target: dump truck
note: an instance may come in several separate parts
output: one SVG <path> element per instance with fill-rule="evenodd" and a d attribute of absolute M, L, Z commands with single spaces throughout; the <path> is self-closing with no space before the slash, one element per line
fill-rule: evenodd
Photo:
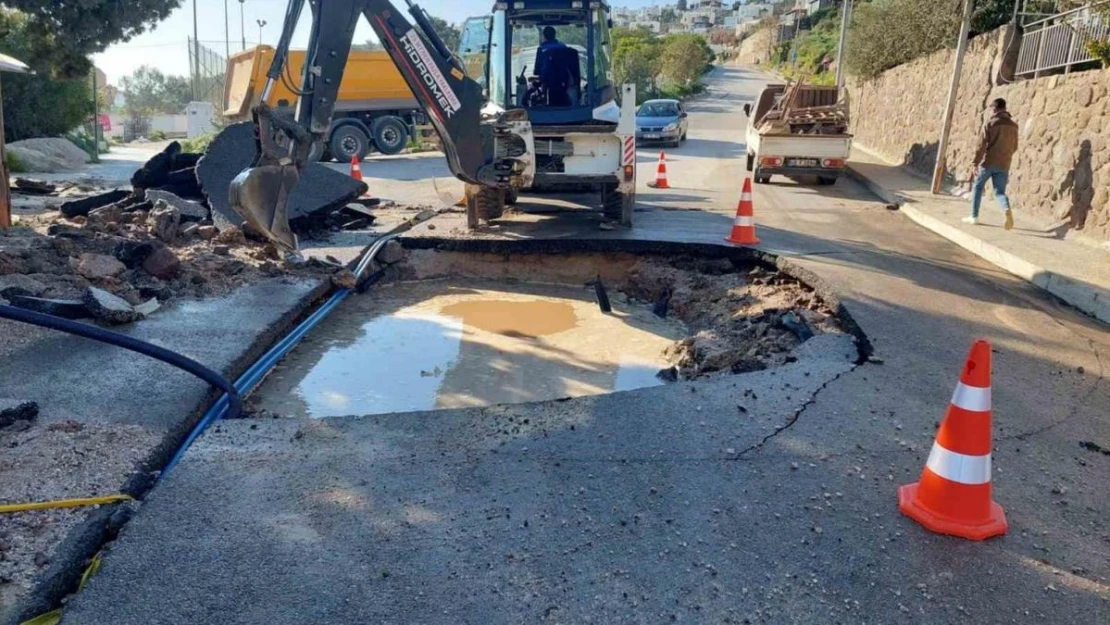
<path fill-rule="evenodd" d="M 395 154 L 403 150 L 426 120 L 418 102 L 388 53 L 383 50 L 356 50 L 350 52 L 346 70 L 341 81 L 330 127 L 325 137 L 313 147 L 309 159 L 348 162 L 353 157 L 363 158 L 374 150 L 384 154 Z M 225 104 L 224 117 L 231 121 L 247 121 L 251 119 L 251 108 L 259 103 L 275 51 L 272 46 L 260 45 L 234 55 L 229 60 L 225 83 Z M 274 83 L 266 103 L 272 107 L 294 106 L 297 100 L 293 87 L 300 84 L 306 54 L 305 50 L 289 50 L 282 78 Z"/>
<path fill-rule="evenodd" d="M 820 185 L 833 185 L 845 169 L 850 151 L 852 135 L 848 133 L 849 114 L 846 96 L 835 87 L 808 85 L 799 82 L 790 85 L 772 84 L 763 89 L 753 111 L 751 104 L 745 104 L 744 109 L 748 119 L 746 138 L 747 154 L 747 170 L 752 172 L 756 184 L 767 184 L 773 174 L 791 177 L 814 176 Z"/>

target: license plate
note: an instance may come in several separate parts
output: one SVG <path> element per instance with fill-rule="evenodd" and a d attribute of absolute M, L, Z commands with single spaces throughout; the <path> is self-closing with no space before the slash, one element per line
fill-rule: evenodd
<path fill-rule="evenodd" d="M 658 139 L 660 138 L 660 134 L 656 133 L 643 133 L 642 136 L 643 139 Z"/>
<path fill-rule="evenodd" d="M 789 167 L 817 167 L 819 163 L 817 159 L 794 158 L 792 159 L 786 159 L 786 165 Z"/>

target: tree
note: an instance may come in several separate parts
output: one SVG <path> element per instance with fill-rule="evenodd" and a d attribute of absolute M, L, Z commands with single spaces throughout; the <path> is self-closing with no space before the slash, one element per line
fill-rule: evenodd
<path fill-rule="evenodd" d="M 110 44 L 128 39 L 143 32 L 166 17 L 181 4 L 181 0 L 79 0 L 4 0 L 3 6 L 23 12 L 27 19 L 25 30 L 28 46 L 23 60 L 38 71 L 69 78 L 86 76 L 92 65 L 86 55 L 102 51 Z"/>
<path fill-rule="evenodd" d="M 158 70 L 145 65 L 139 67 L 131 76 L 121 79 L 121 89 L 125 99 L 124 110 L 136 134 L 143 134 L 152 115 L 162 113 L 176 114 L 181 112 L 192 98 L 189 82 L 184 77 L 171 75 L 167 76 Z"/>
<path fill-rule="evenodd" d="M 44 72 L 37 75 L 3 74 L 3 107 L 5 134 L 1 139 L 9 142 L 29 138 L 62 135 L 76 128 L 92 113 L 91 84 L 88 78 L 57 79 Z M 2 52 L 23 60 L 32 58 L 31 52 L 33 36 L 28 33 L 27 16 L 0 7 L 0 42 L 4 42 Z"/>
<path fill-rule="evenodd" d="M 676 7 L 677 11 L 687 11 L 687 0 L 677 0 Z"/>
<path fill-rule="evenodd" d="M 456 25 L 450 24 L 441 18 L 433 16 L 429 16 L 433 28 L 446 45 L 448 50 L 452 52 L 457 52 L 461 38 L 461 33 L 459 29 Z"/>
<path fill-rule="evenodd" d="M 704 38 L 693 33 L 670 34 L 663 39 L 660 61 L 662 78 L 677 86 L 685 88 L 693 86 L 708 67 L 713 55 Z"/>
<path fill-rule="evenodd" d="M 643 28 L 633 29 L 616 29 L 612 32 L 613 48 L 613 69 L 615 84 L 634 83 L 636 87 L 638 96 L 646 96 L 654 90 L 655 80 L 658 74 L 659 40 L 650 30 Z"/>

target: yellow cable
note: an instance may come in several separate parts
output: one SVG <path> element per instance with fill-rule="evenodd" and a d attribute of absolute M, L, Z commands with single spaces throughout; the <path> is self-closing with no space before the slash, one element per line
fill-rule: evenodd
<path fill-rule="evenodd" d="M 92 505 L 98 505 L 133 500 L 131 496 L 124 494 L 117 494 L 99 497 L 57 500 L 42 502 L 35 502 L 16 504 L 6 504 L 0 505 L 0 513 L 8 513 L 37 510 L 77 507 Z"/>

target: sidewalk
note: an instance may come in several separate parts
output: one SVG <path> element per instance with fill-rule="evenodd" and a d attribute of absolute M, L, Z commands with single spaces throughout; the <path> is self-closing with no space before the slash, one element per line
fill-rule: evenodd
<path fill-rule="evenodd" d="M 960 221 L 970 213 L 968 201 L 959 197 L 931 195 L 929 181 L 883 161 L 858 147 L 853 147 L 848 173 L 885 201 L 899 206 L 900 212 L 915 222 L 1005 270 L 1034 284 L 1084 312 L 1110 324 L 1110 251 L 1065 236 L 1056 226 L 1022 212 L 1020 202 L 1015 205 L 1015 228 L 1009 232 L 1002 228 L 1003 214 L 989 193 L 984 199 L 980 226 L 971 226 Z"/>

